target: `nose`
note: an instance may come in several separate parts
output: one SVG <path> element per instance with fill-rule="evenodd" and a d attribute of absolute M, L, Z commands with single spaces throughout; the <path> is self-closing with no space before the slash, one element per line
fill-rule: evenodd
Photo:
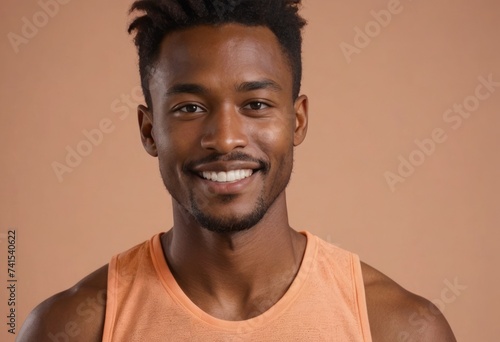
<path fill-rule="evenodd" d="M 202 147 L 205 149 L 211 150 L 220 154 L 226 154 L 237 148 L 242 148 L 248 145 L 248 140 L 242 115 L 238 113 L 234 106 L 230 105 L 224 105 L 209 114 L 204 123 L 204 131 L 201 143 Z"/>

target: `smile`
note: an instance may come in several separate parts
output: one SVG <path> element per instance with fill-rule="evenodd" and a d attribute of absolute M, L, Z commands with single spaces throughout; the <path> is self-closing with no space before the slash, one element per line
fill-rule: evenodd
<path fill-rule="evenodd" d="M 200 176 L 205 179 L 220 183 L 235 182 L 250 177 L 254 171 L 250 169 L 241 169 L 239 170 L 233 170 L 225 172 L 223 171 L 216 172 L 214 171 L 205 171 L 200 173 Z"/>

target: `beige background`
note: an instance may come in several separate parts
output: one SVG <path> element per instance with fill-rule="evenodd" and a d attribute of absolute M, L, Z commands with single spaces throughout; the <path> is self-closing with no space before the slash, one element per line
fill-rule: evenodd
<path fill-rule="evenodd" d="M 355 27 L 363 28 L 374 18 L 370 12 L 388 8 L 388 0 L 358 2 L 306 0 L 302 14 L 310 21 L 305 33 L 303 92 L 311 97 L 310 128 L 306 142 L 297 149 L 295 170 L 288 193 L 291 222 L 296 229 L 308 229 L 323 238 L 355 252 L 408 289 L 433 300 L 445 300 L 444 311 L 459 341 L 497 341 L 500 334 L 497 309 L 500 303 L 499 278 L 499 168 L 500 87 L 455 131 L 443 118 L 443 112 L 474 94 L 479 75 L 500 81 L 500 3 L 493 0 L 417 1 L 401 0 L 399 13 L 358 53 L 348 63 L 340 48 L 342 42 L 354 44 Z M 170 200 L 159 177 L 157 162 L 143 151 L 138 134 L 135 106 L 139 101 L 135 50 L 126 31 L 128 1 L 68 1 L 16 54 L 6 35 L 10 32 L 21 34 L 24 16 L 30 21 L 41 9 L 37 1 L 2 0 L 0 5 L 1 111 L 0 233 L 5 234 L 9 228 L 17 229 L 18 327 L 36 303 L 68 287 L 118 253 L 171 226 Z M 438 127 L 448 136 L 403 183 L 398 183 L 392 192 L 384 177 L 385 171 L 397 172 L 400 154 L 406 158 L 417 148 L 413 140 L 429 138 Z M 68 147 L 74 148 L 86 139 L 82 131 L 97 129 L 102 119 L 110 120 L 114 128 L 60 183 L 50 165 L 54 162 L 64 163 Z M 6 236 L 1 234 L 0 289 L 0 317 L 7 316 L 6 267 Z M 441 296 L 448 280 L 468 287 L 453 298 Z M 0 340 L 12 341 L 2 317 Z"/>

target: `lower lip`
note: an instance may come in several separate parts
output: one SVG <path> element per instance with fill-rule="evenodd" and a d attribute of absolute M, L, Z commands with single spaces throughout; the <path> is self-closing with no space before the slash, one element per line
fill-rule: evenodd
<path fill-rule="evenodd" d="M 217 182 L 205 179 L 198 176 L 197 177 L 207 189 L 209 193 L 213 194 L 222 195 L 234 195 L 242 193 L 253 181 L 256 177 L 257 172 L 253 172 L 251 176 L 238 181 L 230 182 Z"/>

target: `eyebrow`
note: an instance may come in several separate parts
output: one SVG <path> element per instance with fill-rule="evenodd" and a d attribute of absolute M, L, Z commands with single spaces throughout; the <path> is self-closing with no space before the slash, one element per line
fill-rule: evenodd
<path fill-rule="evenodd" d="M 207 89 L 201 85 L 189 83 L 183 83 L 181 84 L 176 84 L 171 87 L 167 89 L 166 95 L 171 95 L 183 93 L 196 94 L 203 94 L 207 92 Z"/>
<path fill-rule="evenodd" d="M 282 90 L 281 86 L 277 83 L 276 82 L 269 79 L 264 79 L 262 80 L 246 82 L 242 83 L 235 88 L 239 92 L 246 92 L 263 89 L 268 89 L 277 92 L 281 92 Z"/>
<path fill-rule="evenodd" d="M 256 90 L 267 89 L 277 92 L 282 92 L 282 87 L 277 83 L 269 79 L 263 79 L 261 80 L 245 82 L 240 84 L 235 87 L 236 91 L 241 92 L 248 92 Z M 184 93 L 193 94 L 206 94 L 209 90 L 201 85 L 192 83 L 178 83 L 167 89 L 166 95 L 172 95 Z"/>

